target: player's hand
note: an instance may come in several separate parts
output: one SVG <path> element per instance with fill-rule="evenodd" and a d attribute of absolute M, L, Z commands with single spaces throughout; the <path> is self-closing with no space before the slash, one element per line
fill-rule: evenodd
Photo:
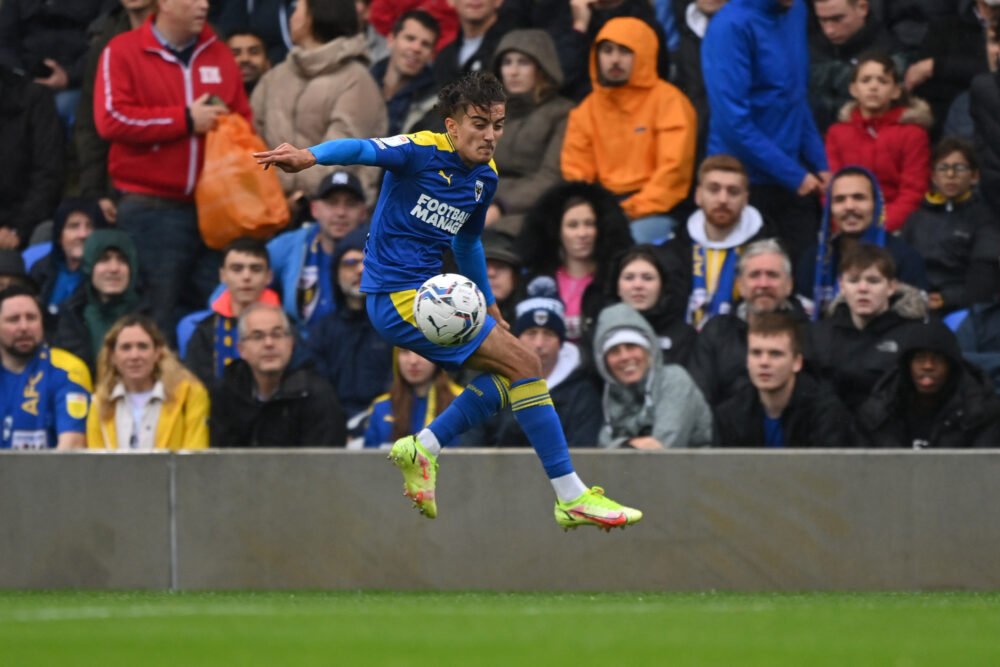
<path fill-rule="evenodd" d="M 511 329 L 510 325 L 504 318 L 498 306 L 495 302 L 487 308 L 487 313 L 492 316 L 499 326 L 508 331 Z"/>
<path fill-rule="evenodd" d="M 65 69 L 56 61 L 47 57 L 42 62 L 52 70 L 48 77 L 40 78 L 36 78 L 35 82 L 46 86 L 57 91 L 65 90 L 68 86 L 69 82 L 68 75 Z"/>
<path fill-rule="evenodd" d="M 265 170 L 274 165 L 286 173 L 295 173 L 313 166 L 318 161 L 309 149 L 299 149 L 287 143 L 283 143 L 270 151 L 252 153 L 257 163 L 263 165 Z"/>
<path fill-rule="evenodd" d="M 189 109 L 193 125 L 193 130 L 195 134 L 204 134 L 216 128 L 219 117 L 228 112 L 225 107 L 215 104 L 209 103 L 209 95 L 205 93 L 191 103 Z"/>
<path fill-rule="evenodd" d="M 807 173 L 800 185 L 797 191 L 799 196 L 808 196 L 813 194 L 822 196 L 823 191 L 822 181 L 815 175 L 811 173 Z"/>
<path fill-rule="evenodd" d="M 939 310 L 943 308 L 945 304 L 941 293 L 937 292 L 932 292 L 927 294 L 928 304 L 929 308 L 933 310 Z"/>

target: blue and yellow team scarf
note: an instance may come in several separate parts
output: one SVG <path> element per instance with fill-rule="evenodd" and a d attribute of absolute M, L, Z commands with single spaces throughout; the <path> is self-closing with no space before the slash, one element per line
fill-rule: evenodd
<path fill-rule="evenodd" d="M 306 254 L 304 260 L 297 287 L 297 310 L 302 322 L 309 323 L 319 303 L 320 297 L 320 278 L 321 274 L 320 265 L 321 258 L 325 257 L 320 244 L 318 222 L 307 236 Z"/>
<path fill-rule="evenodd" d="M 215 377 L 221 378 L 226 367 L 239 356 L 237 349 L 238 335 L 237 318 L 228 317 L 215 313 L 216 322 L 214 340 L 214 347 L 213 362 Z"/>
<path fill-rule="evenodd" d="M 839 291 L 837 269 L 840 259 L 840 253 L 833 242 L 836 237 L 831 238 L 830 217 L 831 198 L 828 190 L 818 237 L 813 293 L 814 307 L 812 317 L 814 321 L 820 319 L 827 306 L 834 300 Z M 876 178 L 868 169 L 853 165 L 840 170 L 833 176 L 833 180 L 846 170 L 864 175 L 870 180 L 875 199 L 873 213 L 874 223 L 868 227 L 862 235 L 861 241 L 884 248 L 886 242 L 885 211 L 883 196 Z"/>
<path fill-rule="evenodd" d="M 713 316 L 730 312 L 732 306 L 735 282 L 740 253 L 738 248 L 718 249 L 725 254 L 713 294 L 709 294 L 707 285 L 708 265 L 706 249 L 699 243 L 693 242 L 692 247 L 693 258 L 692 291 L 689 298 L 686 321 L 698 329 Z"/>

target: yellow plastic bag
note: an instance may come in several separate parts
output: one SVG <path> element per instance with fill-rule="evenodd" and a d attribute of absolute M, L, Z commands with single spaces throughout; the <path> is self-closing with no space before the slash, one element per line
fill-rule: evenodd
<path fill-rule="evenodd" d="M 251 153 L 268 150 L 261 139 L 256 135 L 246 120 L 238 114 L 230 113 L 219 118 L 216 128 L 207 133 L 203 169 L 195 190 L 199 227 L 204 243 L 214 249 L 220 249 L 233 240 L 242 236 L 264 239 L 271 238 L 290 221 L 290 212 L 275 170 L 263 170 L 252 157 Z"/>

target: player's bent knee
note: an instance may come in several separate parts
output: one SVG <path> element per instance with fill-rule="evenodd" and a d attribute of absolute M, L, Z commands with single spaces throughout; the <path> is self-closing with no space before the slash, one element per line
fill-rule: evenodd
<path fill-rule="evenodd" d="M 512 346 L 512 350 L 515 363 L 511 365 L 516 369 L 517 377 L 508 378 L 512 381 L 528 378 L 540 378 L 542 372 L 541 361 L 537 354 L 515 338 L 516 344 Z"/>

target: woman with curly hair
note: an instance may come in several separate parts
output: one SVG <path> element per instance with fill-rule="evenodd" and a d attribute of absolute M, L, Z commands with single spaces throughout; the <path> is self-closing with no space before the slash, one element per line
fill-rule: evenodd
<path fill-rule="evenodd" d="M 546 192 L 528 215 L 519 240 L 526 267 L 533 277 L 546 274 L 555 280 L 560 298 L 565 305 L 567 340 L 578 342 L 586 336 L 606 300 L 606 293 L 614 255 L 633 245 L 628 219 L 612 194 L 598 185 L 579 182 L 570 182 L 558 185 Z"/>
<path fill-rule="evenodd" d="M 87 422 L 87 448 L 120 450 L 185 449 L 203 449 L 209 446 L 208 418 L 209 402 L 207 391 L 194 375 L 183 367 L 168 346 L 164 336 L 149 317 L 131 314 L 120 318 L 106 334 L 98 357 L 97 370 L 97 384 Z"/>

